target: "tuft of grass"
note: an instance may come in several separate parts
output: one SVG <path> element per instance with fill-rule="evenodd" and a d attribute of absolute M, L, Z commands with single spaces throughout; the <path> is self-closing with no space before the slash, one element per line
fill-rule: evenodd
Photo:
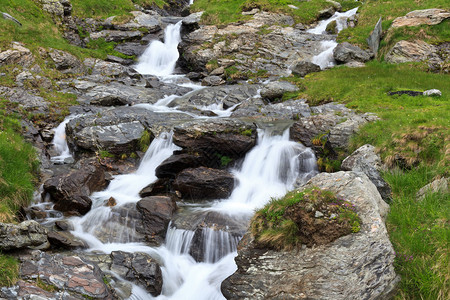
<path fill-rule="evenodd" d="M 146 152 L 150 144 L 151 140 L 151 134 L 149 131 L 145 130 L 142 135 L 139 141 L 139 145 L 142 152 Z"/>
<path fill-rule="evenodd" d="M 0 253 L 0 270 L 2 270 L 2 272 L 0 272 L 0 286 L 5 287 L 7 286 L 11 286 L 15 284 L 19 278 L 19 264 L 17 260 L 13 257 Z"/>

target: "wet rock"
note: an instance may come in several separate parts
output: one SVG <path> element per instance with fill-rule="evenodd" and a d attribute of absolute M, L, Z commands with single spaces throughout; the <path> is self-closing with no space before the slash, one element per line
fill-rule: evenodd
<path fill-rule="evenodd" d="M 212 120 L 198 120 L 187 122 L 174 128 L 173 140 L 175 144 L 185 149 L 186 151 L 194 153 L 199 152 L 207 159 L 213 161 L 220 160 L 221 157 L 226 156 L 230 158 L 241 158 L 256 144 L 256 125 L 233 119 Z"/>
<path fill-rule="evenodd" d="M 316 72 L 320 72 L 321 71 L 320 66 L 317 65 L 313 63 L 305 61 L 301 61 L 297 63 L 291 69 L 293 74 L 303 77 L 310 73 Z"/>
<path fill-rule="evenodd" d="M 73 74 L 82 73 L 84 72 L 84 67 L 82 63 L 78 60 L 78 58 L 71 54 L 67 52 L 60 50 L 52 49 L 48 54 L 51 59 L 55 65 L 57 70 L 61 71 L 63 73 Z"/>
<path fill-rule="evenodd" d="M 150 184 L 144 188 L 139 192 L 139 196 L 143 198 L 151 196 L 164 195 L 170 194 L 170 190 L 171 180 L 167 178 L 161 178 L 156 181 L 155 182 Z"/>
<path fill-rule="evenodd" d="M 91 208 L 92 202 L 89 196 L 92 192 L 101 190 L 107 186 L 104 171 L 95 158 L 93 158 L 81 162 L 78 169 L 71 170 L 68 174 L 57 175 L 51 178 L 44 183 L 44 192 L 50 194 L 52 201 L 55 202 L 55 209 L 65 212 L 75 211 L 81 214 L 87 213 Z"/>
<path fill-rule="evenodd" d="M 404 26 L 408 26 L 431 25 L 436 25 L 440 23 L 445 20 L 450 18 L 450 12 L 442 9 L 431 8 L 433 9 L 418 10 L 410 12 L 403 17 L 399 17 L 394 20 L 391 26 L 392 28 L 396 28 Z"/>
<path fill-rule="evenodd" d="M 110 270 L 123 278 L 141 286 L 154 296 L 158 296 L 161 292 L 162 288 L 162 273 L 159 265 L 150 255 L 143 253 L 129 253 L 121 251 L 114 251 L 110 253 L 112 261 Z"/>
<path fill-rule="evenodd" d="M 20 270 L 20 275 L 25 279 L 29 279 L 38 278 L 43 282 L 52 286 L 61 291 L 66 291 L 78 293 L 85 297 L 90 297 L 96 299 L 113 299 L 112 293 L 107 285 L 103 281 L 103 274 L 97 265 L 77 256 L 52 255 L 42 252 L 36 252 L 31 259 L 22 262 Z"/>
<path fill-rule="evenodd" d="M 444 194 L 448 193 L 449 178 L 439 178 L 441 179 L 437 179 L 421 188 L 416 194 L 416 199 L 419 200 L 424 200 L 427 194 L 438 193 Z"/>
<path fill-rule="evenodd" d="M 183 170 L 187 168 L 192 168 L 197 167 L 201 165 L 203 159 L 198 155 L 191 154 L 185 153 L 180 153 L 170 157 L 164 161 L 157 167 L 155 171 L 155 175 L 159 178 L 175 178 L 178 173 Z"/>
<path fill-rule="evenodd" d="M 225 80 L 218 76 L 206 76 L 202 81 L 202 85 L 205 86 L 217 86 L 225 84 Z"/>
<path fill-rule="evenodd" d="M 345 42 L 337 45 L 333 52 L 333 56 L 335 60 L 339 63 L 346 63 L 352 61 L 366 62 L 370 60 L 372 55 L 356 46 L 351 44 L 347 42 Z"/>
<path fill-rule="evenodd" d="M 54 222 L 57 229 L 64 231 L 69 231 L 74 229 L 72 224 L 69 221 L 65 220 L 58 220 Z"/>
<path fill-rule="evenodd" d="M 33 55 L 29 49 L 24 47 L 22 43 L 14 42 L 12 44 L 12 49 L 7 50 L 0 53 L 0 66 L 5 65 L 9 65 L 16 64 L 25 67 L 29 67 L 34 64 L 35 59 L 34 59 Z"/>
<path fill-rule="evenodd" d="M 45 228 L 35 221 L 29 220 L 21 223 L 17 225 L 13 224 L 0 223 L 0 250 L 5 251 L 14 250 L 23 248 L 43 246 L 48 243 L 47 238 L 47 232 Z"/>
<path fill-rule="evenodd" d="M 144 231 L 146 235 L 148 241 L 152 243 L 156 242 L 158 244 L 163 242 L 166 231 L 173 214 L 177 208 L 176 204 L 170 197 L 160 196 L 152 196 L 144 198 L 137 203 L 136 207 L 138 211 L 142 214 L 142 220 Z"/>
<path fill-rule="evenodd" d="M 296 299 L 300 297 L 311 299 L 369 299 L 388 298 L 392 296 L 399 279 L 395 273 L 393 264 L 395 256 L 394 250 L 390 242 L 384 223 L 388 210 L 388 206 L 381 198 L 376 188 L 363 173 L 339 172 L 337 173 L 322 173 L 311 179 L 306 187 L 315 186 L 324 189 L 331 190 L 341 197 L 355 205 L 357 213 L 361 219 L 361 228 L 359 232 L 341 237 L 329 244 L 308 248 L 296 249 L 292 251 L 277 251 L 256 248 L 251 235 L 247 233 L 238 245 L 238 255 L 235 259 L 239 269 L 222 283 L 222 292 L 227 299 Z"/>
<path fill-rule="evenodd" d="M 298 87 L 293 84 L 286 81 L 274 81 L 276 82 L 271 82 L 264 86 L 262 90 L 261 91 L 261 97 L 266 100 L 270 102 L 275 102 L 273 101 L 281 100 L 284 94 L 288 92 L 294 92 L 298 91 Z"/>
<path fill-rule="evenodd" d="M 64 231 L 62 232 L 52 231 L 47 234 L 47 236 L 49 241 L 52 247 L 57 248 L 69 249 L 82 248 L 87 248 L 88 246 L 86 243 L 69 232 Z"/>
<path fill-rule="evenodd" d="M 231 193 L 234 186 L 234 177 L 227 171 L 203 167 L 193 168 L 183 170 L 178 174 L 173 184 L 173 188 L 181 192 L 183 199 L 187 200 L 219 199 L 227 198 Z"/>
<path fill-rule="evenodd" d="M 389 184 L 384 181 L 379 172 L 382 166 L 380 157 L 375 151 L 375 147 L 371 145 L 366 144 L 354 151 L 351 155 L 344 159 L 341 165 L 341 169 L 345 171 L 364 172 L 374 185 L 375 185 L 381 196 L 385 201 L 389 203 L 392 199 L 392 192 Z"/>
<path fill-rule="evenodd" d="M 134 40 L 139 39 L 144 35 L 141 31 L 130 31 L 110 30 L 103 30 L 99 32 L 94 32 L 90 34 L 90 38 L 94 40 L 96 40 L 102 38 L 107 42 L 119 42 L 130 41 Z"/>
<path fill-rule="evenodd" d="M 417 62 L 428 60 L 435 60 L 439 61 L 441 60 L 437 54 L 437 50 L 436 47 L 425 42 L 420 40 L 411 42 L 409 41 L 400 41 L 395 44 L 387 54 L 385 58 L 386 61 L 392 63 Z"/>

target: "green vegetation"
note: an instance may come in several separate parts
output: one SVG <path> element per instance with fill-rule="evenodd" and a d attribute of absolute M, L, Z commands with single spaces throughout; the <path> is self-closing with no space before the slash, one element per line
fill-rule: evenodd
<path fill-rule="evenodd" d="M 139 141 L 139 145 L 142 152 L 146 152 L 150 144 L 151 140 L 151 134 L 149 131 L 145 130 L 142 135 Z"/>
<path fill-rule="evenodd" d="M 299 247 L 303 244 L 311 245 L 319 242 L 319 237 L 321 242 L 329 242 L 341 236 L 360 231 L 360 220 L 356 213 L 353 205 L 349 202 L 339 198 L 332 192 L 316 188 L 312 188 L 302 192 L 296 191 L 289 193 L 284 197 L 280 199 L 274 199 L 264 207 L 256 212 L 251 222 L 250 229 L 257 243 L 266 247 L 277 249 L 285 249 L 287 250 Z M 325 214 L 325 218 L 315 218 L 315 212 L 319 210 Z M 312 232 L 308 231 L 312 224 L 320 230 Z M 331 227 L 340 229 L 332 233 L 327 230 Z"/>
<path fill-rule="evenodd" d="M 121 19 L 124 16 L 129 15 L 129 11 L 135 11 L 134 3 L 144 7 L 149 8 L 155 5 L 161 8 L 166 5 L 166 2 L 162 0 L 92 0 L 88 1 L 82 0 L 71 0 L 73 8 L 73 14 L 80 17 L 85 18 L 91 17 L 94 18 L 106 18 L 112 16 L 119 16 Z"/>
<path fill-rule="evenodd" d="M 0 285 L 1 287 L 10 286 L 14 285 L 17 280 L 19 277 L 19 265 L 18 261 L 14 258 L 10 256 L 0 253 L 0 270 L 3 270 L 0 274 Z"/>
<path fill-rule="evenodd" d="M 308 75 L 303 79 L 292 77 L 288 79 L 300 86 L 303 90 L 297 97 L 305 97 L 313 105 L 334 101 L 344 103 L 350 108 L 360 112 L 374 112 L 380 117 L 379 121 L 365 125 L 351 141 L 351 151 L 364 144 L 369 143 L 377 147 L 384 162 L 393 169 L 383 175 L 393 189 L 393 200 L 387 222 L 387 226 L 395 249 L 397 253 L 396 270 L 402 277 L 398 299 L 445 299 L 450 292 L 449 283 L 450 272 L 448 250 L 450 231 L 448 226 L 449 212 L 449 193 L 431 195 L 422 201 L 415 201 L 415 195 L 418 189 L 437 178 L 449 176 L 449 158 L 450 141 L 449 137 L 450 91 L 447 75 L 424 72 L 422 64 L 407 64 L 393 65 L 374 61 L 366 64 L 366 68 L 355 68 L 337 67 L 330 70 Z M 414 90 L 422 91 L 433 88 L 441 90 L 443 97 L 407 96 L 388 96 L 387 91 Z"/>
<path fill-rule="evenodd" d="M 249 19 L 249 16 L 242 15 L 242 12 L 249 11 L 255 8 L 265 11 L 287 14 L 293 17 L 295 21 L 308 24 L 314 22 L 319 15 L 319 11 L 325 8 L 330 7 L 330 3 L 325 0 L 298 1 L 296 0 L 248 0 L 244 1 L 238 0 L 196 0 L 191 7 L 191 11 L 204 11 L 202 21 L 206 24 L 226 24 L 243 20 Z M 350 9 L 359 4 L 354 1 L 346 0 L 341 1 L 337 0 L 343 5 L 344 10 Z M 295 5 L 298 9 L 289 7 L 288 5 Z"/>
<path fill-rule="evenodd" d="M 382 27 L 384 32 L 388 29 L 396 17 L 401 17 L 414 10 L 433 8 L 448 8 L 448 2 L 444 0 L 421 0 L 417 1 L 403 0 L 388 1 L 372 0 L 366 0 L 359 10 L 358 25 L 354 28 L 349 28 L 344 30 L 339 33 L 338 41 L 342 42 L 345 41 L 358 45 L 364 48 L 368 48 L 366 40 L 370 33 L 372 31 L 380 16 L 382 17 Z M 403 27 L 394 30 L 390 29 L 381 44 L 380 54 L 384 54 L 395 43 L 400 40 L 407 39 L 407 40 L 420 38 L 419 39 L 434 43 L 440 41 L 450 40 L 450 29 L 448 20 L 436 26 Z"/>

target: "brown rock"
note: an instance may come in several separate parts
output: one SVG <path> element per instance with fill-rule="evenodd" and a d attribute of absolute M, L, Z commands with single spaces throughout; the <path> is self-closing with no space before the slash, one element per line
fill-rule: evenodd
<path fill-rule="evenodd" d="M 443 9 L 439 9 L 433 8 L 434 9 L 418 10 L 410 12 L 403 17 L 399 17 L 394 20 L 391 26 L 392 28 L 396 28 L 404 26 L 408 26 L 431 25 L 436 25 L 449 18 L 450 18 L 450 12 Z"/>

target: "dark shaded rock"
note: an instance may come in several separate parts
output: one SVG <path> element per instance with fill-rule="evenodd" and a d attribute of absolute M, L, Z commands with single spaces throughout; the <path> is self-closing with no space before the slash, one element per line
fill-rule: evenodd
<path fill-rule="evenodd" d="M 148 240 L 151 242 L 155 241 L 158 243 L 162 243 L 169 223 L 171 219 L 173 214 L 177 208 L 176 204 L 170 197 L 162 196 L 151 196 L 143 199 L 136 203 L 136 207 L 138 211 L 142 214 L 142 218 L 143 228 Z"/>
<path fill-rule="evenodd" d="M 90 38 L 94 40 L 96 40 L 102 38 L 107 42 L 119 42 L 130 41 L 138 39 L 142 37 L 143 33 L 140 31 L 131 31 L 111 30 L 103 30 L 99 32 L 94 32 L 90 34 Z"/>
<path fill-rule="evenodd" d="M 197 168 L 192 168 L 184 170 L 178 174 L 173 184 L 173 188 L 181 192 L 182 196 L 185 200 L 206 199 L 214 199 L 227 198 L 231 193 L 234 186 L 234 177 L 227 171 L 202 167 Z"/>
<path fill-rule="evenodd" d="M 126 55 L 133 56 L 141 56 L 144 52 L 148 46 L 147 45 L 143 45 L 139 43 L 133 42 L 128 42 L 117 45 L 114 49 L 114 50 Z"/>
<path fill-rule="evenodd" d="M 96 264 L 76 256 L 53 255 L 42 252 L 37 252 L 28 260 L 22 262 L 20 270 L 21 276 L 25 279 L 39 278 L 44 283 L 55 287 L 59 290 L 65 290 L 83 295 L 81 296 L 97 299 L 113 299 L 112 293 L 108 286 L 103 281 L 103 273 Z"/>
<path fill-rule="evenodd" d="M 305 61 L 301 61 L 297 63 L 291 69 L 293 74 L 303 77 L 310 73 L 316 72 L 320 72 L 321 71 L 320 66 L 317 65 L 313 63 Z"/>
<path fill-rule="evenodd" d="M 228 299 L 297 299 L 301 298 L 334 300 L 339 299 L 389 299 L 393 294 L 399 279 L 394 270 L 394 263 L 395 253 L 390 241 L 384 222 L 389 206 L 383 201 L 375 187 L 364 174 L 351 172 L 339 172 L 337 173 L 322 173 L 311 179 L 306 188 L 317 187 L 335 192 L 339 196 L 355 205 L 357 213 L 361 220 L 361 230 L 357 233 L 344 236 L 327 245 L 298 249 L 291 251 L 276 251 L 263 248 L 257 248 L 250 233 L 246 234 L 239 244 L 238 249 L 238 255 L 235 259 L 239 269 L 222 283 L 222 293 Z"/>
<path fill-rule="evenodd" d="M 404 90 L 402 91 L 388 92 L 388 95 L 406 95 L 414 97 L 417 96 L 422 96 L 423 94 L 423 92 L 418 91 Z"/>
<path fill-rule="evenodd" d="M 60 230 L 65 231 L 69 231 L 74 229 L 72 224 L 69 221 L 65 220 L 59 220 L 55 221 L 55 226 Z"/>
<path fill-rule="evenodd" d="M 30 247 L 36 247 L 45 245 L 47 242 L 47 230 L 34 220 L 28 220 L 30 221 L 25 221 L 17 225 L 11 224 L 0 223 L 0 251 L 6 251 L 13 250 Z"/>
<path fill-rule="evenodd" d="M 378 51 L 380 40 L 381 42 L 382 32 L 382 28 L 381 21 L 382 23 L 382 18 L 380 17 L 375 26 L 371 34 L 370 35 L 367 40 L 370 50 L 376 55 Z"/>
<path fill-rule="evenodd" d="M 106 61 L 111 62 L 117 63 L 128 66 L 129 65 L 131 65 L 135 63 L 135 61 L 131 59 L 126 59 L 111 55 L 108 55 L 106 59 Z"/>
<path fill-rule="evenodd" d="M 155 175 L 159 178 L 175 178 L 178 173 L 183 170 L 187 168 L 194 168 L 200 166 L 202 162 L 202 156 L 184 153 L 179 154 L 173 155 L 164 161 L 156 168 Z"/>
<path fill-rule="evenodd" d="M 276 82 L 271 82 L 266 85 L 261 91 L 261 97 L 266 100 L 270 102 L 281 100 L 284 94 L 288 92 L 294 92 L 298 91 L 298 87 L 293 84 L 286 81 L 274 81 Z"/>
<path fill-rule="evenodd" d="M 87 248 L 88 246 L 85 242 L 71 234 L 70 232 L 60 232 L 52 231 L 47 234 L 47 236 L 49 241 L 52 246 L 52 247 L 59 248 L 68 249 L 83 248 Z"/>
<path fill-rule="evenodd" d="M 143 287 L 154 296 L 158 296 L 161 292 L 162 288 L 162 273 L 159 265 L 150 255 L 143 253 L 129 253 L 121 251 L 114 251 L 110 254 L 112 261 L 111 266 L 111 270 L 123 278 L 133 282 Z"/>
<path fill-rule="evenodd" d="M 375 151 L 375 147 L 369 144 L 362 146 L 353 152 L 351 155 L 344 159 L 341 165 L 341 169 L 345 171 L 364 172 L 370 180 L 376 187 L 379 192 L 381 196 L 386 202 L 390 203 L 392 199 L 392 192 L 389 184 L 384 181 L 379 172 L 381 168 L 381 158 L 377 155 Z"/>
<path fill-rule="evenodd" d="M 139 193 L 139 196 L 143 198 L 151 196 L 162 195 L 167 195 L 170 191 L 170 185 L 171 183 L 169 179 L 165 178 L 160 178 L 155 182 L 142 189 Z"/>
<path fill-rule="evenodd" d="M 235 159 L 243 157 L 256 143 L 256 125 L 233 119 L 226 119 L 212 120 L 197 120 L 185 123 L 174 128 L 173 142 L 177 145 L 183 148 L 189 153 L 199 153 L 207 159 L 213 162 L 219 160 L 224 156 Z M 208 161 L 203 165 L 209 165 Z"/>
<path fill-rule="evenodd" d="M 79 169 L 72 170 L 67 174 L 57 175 L 51 178 L 44 183 L 44 192 L 50 194 L 52 201 L 55 202 L 55 209 L 65 212 L 75 211 L 81 214 L 87 213 L 90 209 L 92 202 L 88 195 L 95 191 L 103 190 L 107 185 L 103 168 L 94 158 L 80 162 Z"/>
<path fill-rule="evenodd" d="M 333 56 L 335 60 L 339 63 L 347 63 L 351 61 L 353 61 L 366 62 L 370 60 L 372 55 L 356 46 L 351 44 L 347 42 L 345 42 L 337 45 L 333 52 Z"/>

